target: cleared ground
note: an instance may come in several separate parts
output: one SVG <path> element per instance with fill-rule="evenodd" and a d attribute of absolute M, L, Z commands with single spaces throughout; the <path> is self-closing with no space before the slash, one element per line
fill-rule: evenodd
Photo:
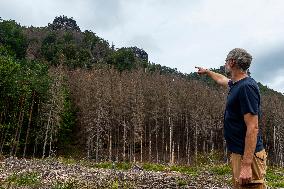
<path fill-rule="evenodd" d="M 218 164 L 200 165 L 197 167 L 173 166 L 168 166 L 156 164 L 144 164 L 136 165 L 124 163 L 103 163 L 97 164 L 93 162 L 84 160 L 78 161 L 71 159 L 56 158 L 40 159 L 28 159 L 6 158 L 1 161 L 0 170 L 0 188 L 41 188 L 64 189 L 86 188 L 90 189 L 95 188 L 162 188 L 230 188 L 231 184 L 230 180 L 230 169 L 228 165 L 224 164 Z M 270 185 L 279 188 L 284 187 L 284 176 L 283 169 L 272 169 L 268 171 L 268 180 Z"/>

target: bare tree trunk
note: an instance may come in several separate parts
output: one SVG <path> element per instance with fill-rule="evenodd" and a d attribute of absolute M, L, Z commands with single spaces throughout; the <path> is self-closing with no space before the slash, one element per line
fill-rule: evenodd
<path fill-rule="evenodd" d="M 134 128 L 133 131 L 133 135 L 132 150 L 132 158 L 133 162 L 136 162 L 135 153 L 136 155 L 135 151 L 136 153 L 136 145 L 135 147 L 136 139 L 135 134 L 138 133 L 136 134 L 140 133 L 137 131 L 139 128 L 139 124 L 137 129 L 136 127 L 136 123 L 133 123 Z M 136 140 L 139 141 L 139 140 L 140 139 Z"/>
<path fill-rule="evenodd" d="M 144 139 L 145 141 L 144 146 L 146 150 L 147 140 L 147 124 L 144 124 Z M 147 159 L 147 154 L 145 151 L 145 156 Z"/>
<path fill-rule="evenodd" d="M 283 147 L 281 142 L 283 141 L 280 141 L 279 144 L 279 163 L 278 163 L 281 167 L 283 164 Z"/>
<path fill-rule="evenodd" d="M 152 158 L 152 150 L 151 146 L 152 146 L 151 136 L 149 136 L 149 154 L 148 161 L 151 162 Z"/>
<path fill-rule="evenodd" d="M 26 136 L 24 148 L 23 157 L 27 156 L 26 155 L 26 149 L 27 145 L 30 132 L 31 123 L 33 110 L 34 103 L 35 97 L 35 91 L 33 91 L 32 102 L 29 114 L 28 126 Z"/>
<path fill-rule="evenodd" d="M 0 156 L 2 153 L 2 151 L 5 143 L 6 137 L 8 130 L 7 128 L 6 130 L 7 124 L 4 128 L 3 126 L 3 131 L 1 131 L 1 137 L 0 144 L 1 142 L 0 151 Z M 1 111 L 0 120 L 0 126 L 2 122 L 5 118 L 4 119 L 6 110 L 5 108 L 2 113 Z"/>
<path fill-rule="evenodd" d="M 275 154 L 276 152 L 276 131 L 275 124 L 273 124 L 273 150 Z"/>
<path fill-rule="evenodd" d="M 98 117 L 96 121 L 96 125 L 95 123 L 96 127 L 96 150 L 95 161 L 98 162 L 99 162 L 99 155 L 100 145 L 101 145 L 100 143 L 101 139 L 100 141 L 101 135 L 101 124 L 103 117 L 102 119 L 103 115 L 103 108 L 101 103 L 100 101 L 97 113 Z"/>
<path fill-rule="evenodd" d="M 150 129 L 151 125 L 149 123 L 148 127 L 149 125 L 149 132 L 148 130 L 149 134 L 149 148 L 148 161 L 151 162 L 152 158 L 152 147 L 151 132 L 151 127 Z"/>
<path fill-rule="evenodd" d="M 112 159 L 112 137 L 111 128 L 109 131 L 109 160 L 111 163 Z"/>
<path fill-rule="evenodd" d="M 207 153 L 206 152 L 206 139 L 203 139 L 203 154 Z"/>
<path fill-rule="evenodd" d="M 141 145 L 140 152 L 140 162 L 143 162 L 143 133 L 141 133 L 140 140 L 140 147 Z"/>
<path fill-rule="evenodd" d="M 0 154 L 4 153 L 3 152 L 3 149 L 7 135 L 8 131 L 7 131 L 4 133 L 2 134 L 4 135 L 2 141 L 0 149 Z M 4 131 L 5 131 L 4 129 L 3 133 Z"/>
<path fill-rule="evenodd" d="M 165 152 L 165 161 L 168 161 L 168 145 L 166 141 Z"/>
<path fill-rule="evenodd" d="M 158 143 L 158 130 L 157 128 L 155 132 L 155 136 L 156 142 L 155 140 L 156 148 L 156 163 L 160 162 L 159 161 L 159 156 Z"/>
<path fill-rule="evenodd" d="M 227 160 L 227 163 L 229 163 L 229 159 L 227 157 L 227 151 L 226 142 L 223 138 L 223 146 L 225 159 Z"/>
<path fill-rule="evenodd" d="M 98 158 L 99 144 L 99 139 L 100 135 L 99 131 L 99 127 L 97 124 L 96 129 L 96 149 L 95 162 L 98 162 Z"/>
<path fill-rule="evenodd" d="M 194 133 L 195 137 L 194 136 L 195 139 L 195 163 L 197 161 L 198 151 L 198 136 L 197 125 L 195 122 L 195 135 Z"/>
<path fill-rule="evenodd" d="M 39 100 L 37 104 L 37 113 L 39 117 L 37 120 L 37 122 L 36 127 L 39 128 L 39 124 L 41 123 L 42 119 L 42 117 L 40 113 L 42 109 L 41 109 L 39 104 L 40 104 L 41 101 Z M 33 157 L 34 159 L 37 149 L 38 141 L 39 133 L 36 134 L 36 135 L 34 147 L 33 152 Z"/>
<path fill-rule="evenodd" d="M 168 119 L 170 128 L 170 132 L 169 135 L 170 133 L 169 143 L 169 147 L 170 161 L 171 165 L 173 163 L 172 160 L 172 154 L 173 140 L 173 124 L 171 122 L 171 118 L 169 115 Z"/>
<path fill-rule="evenodd" d="M 90 150 L 91 142 L 91 137 L 89 137 L 91 136 L 87 137 L 87 158 L 90 159 L 91 155 L 91 148 Z"/>
<path fill-rule="evenodd" d="M 34 147 L 33 152 L 33 158 L 34 158 L 37 150 L 37 146 L 38 144 L 37 143 L 38 139 L 38 135 L 36 135 Z"/>
<path fill-rule="evenodd" d="M 132 134 L 130 130 L 130 133 L 131 134 L 130 137 L 133 136 L 132 137 L 132 141 L 131 138 L 130 139 L 131 142 L 129 142 L 129 161 L 132 162 L 133 160 L 133 152 L 134 144 L 133 146 L 134 140 L 134 135 L 135 131 L 134 128 L 135 130 L 135 126 L 132 131 Z"/>
<path fill-rule="evenodd" d="M 212 130 L 211 129 L 210 136 L 211 150 L 212 153 L 214 150 L 214 144 L 213 137 L 214 133 L 213 135 L 214 131 Z"/>
<path fill-rule="evenodd" d="M 16 153 L 13 152 L 16 151 L 17 141 L 19 133 L 19 131 L 22 125 L 23 111 L 24 102 L 24 98 L 23 95 L 20 99 L 20 110 L 18 120 L 18 126 L 16 130 L 15 136 L 16 137 L 12 138 L 11 143 L 12 144 L 10 152 L 10 156 L 12 156 Z"/>
<path fill-rule="evenodd" d="M 180 160 L 180 144 L 178 142 L 177 149 L 177 162 L 181 161 Z"/>
<path fill-rule="evenodd" d="M 166 159 L 166 154 L 167 148 L 165 146 L 165 133 L 164 129 L 165 131 L 164 124 L 164 120 L 163 120 L 162 135 L 162 150 L 163 160 L 165 163 Z"/>
<path fill-rule="evenodd" d="M 190 160 L 190 155 L 189 157 L 190 153 L 190 147 L 189 132 L 188 119 L 186 116 L 186 150 L 187 164 L 189 164 Z"/>
<path fill-rule="evenodd" d="M 173 147 L 172 145 L 172 150 L 171 157 L 170 164 L 173 165 L 175 161 L 175 154 L 174 156 L 175 150 L 175 142 L 172 143 Z"/>
<path fill-rule="evenodd" d="M 44 142 L 43 149 L 42 158 L 46 157 L 45 156 L 45 150 L 47 142 L 48 135 L 50 123 L 51 117 L 51 109 L 49 112 L 48 122 L 47 123 L 46 129 Z"/>
<path fill-rule="evenodd" d="M 116 160 L 120 159 L 119 158 L 119 145 L 120 147 L 119 138 L 120 130 L 118 126 L 117 131 L 117 135 L 116 139 L 117 137 L 116 142 Z"/>
<path fill-rule="evenodd" d="M 130 141 L 129 140 L 128 151 L 128 161 L 130 161 L 131 163 L 131 158 L 132 146 Z"/>
<path fill-rule="evenodd" d="M 126 147 L 126 124 L 125 119 L 124 117 L 123 124 L 123 161 L 127 160 L 126 159 L 126 153 L 125 155 Z"/>
<path fill-rule="evenodd" d="M 91 133 L 88 138 L 88 148 L 87 157 L 90 159 L 92 159 L 94 154 L 93 155 L 94 151 L 94 141 L 95 135 L 92 133 Z"/>
<path fill-rule="evenodd" d="M 2 128 L 4 129 L 0 129 L 1 131 L 1 135 L 0 144 L 4 143 L 3 142 L 3 139 L 5 135 L 5 127 Z M 1 122 L 0 120 L 0 124 L 1 126 Z M 0 148 L 1 150 L 1 145 Z M 1 114 L 2 114 L 2 113 L 1 112 Z M 1 118 L 0 117 L 0 119 L 1 119 Z"/>
<path fill-rule="evenodd" d="M 191 153 L 190 149 L 191 151 L 191 145 L 190 140 L 188 140 L 188 144 L 187 155 L 187 163 L 189 166 L 191 158 L 191 156 L 190 158 Z"/>
<path fill-rule="evenodd" d="M 50 135 L 49 144 L 49 153 L 48 157 L 51 157 L 53 152 L 52 149 L 53 136 L 54 128 L 54 123 L 52 120 L 51 125 Z"/>
<path fill-rule="evenodd" d="M 17 154 L 20 141 L 21 132 L 23 123 L 24 116 L 24 112 L 22 112 L 21 117 L 19 128 L 19 131 L 18 136 L 16 142 L 15 151 L 14 156 L 18 155 Z"/>

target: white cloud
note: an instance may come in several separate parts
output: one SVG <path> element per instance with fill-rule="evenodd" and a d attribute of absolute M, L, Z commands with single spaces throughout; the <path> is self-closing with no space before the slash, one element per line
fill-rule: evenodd
<path fill-rule="evenodd" d="M 279 70 L 277 75 L 274 77 L 273 77 L 272 81 L 267 83 L 268 86 L 270 86 L 270 88 L 274 89 L 278 89 L 278 91 L 283 93 L 284 94 L 284 69 L 280 70 Z M 271 74 L 272 75 L 276 75 L 273 73 L 267 73 L 267 75 Z"/>

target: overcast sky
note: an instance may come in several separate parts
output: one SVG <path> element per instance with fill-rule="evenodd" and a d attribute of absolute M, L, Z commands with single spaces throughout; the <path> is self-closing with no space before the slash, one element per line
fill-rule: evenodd
<path fill-rule="evenodd" d="M 118 48 L 125 46 L 136 46 L 145 50 L 149 55 L 149 61 L 177 69 L 182 72 L 187 73 L 195 71 L 194 66 L 202 66 L 208 68 L 217 68 L 224 64 L 224 60 L 228 52 L 235 47 L 245 48 L 251 53 L 254 59 L 251 68 L 252 76 L 258 81 L 277 91 L 284 93 L 284 0 L 138 0 L 41 0 L 0 0 L 0 18 L 5 19 L 12 19 L 25 26 L 45 26 L 53 21 L 55 16 L 64 15 L 75 18 L 81 30 L 91 30 L 101 37 L 112 43 Z"/>

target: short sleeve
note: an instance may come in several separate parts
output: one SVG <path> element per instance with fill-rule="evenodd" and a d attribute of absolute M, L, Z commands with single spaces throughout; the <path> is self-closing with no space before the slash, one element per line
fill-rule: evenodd
<path fill-rule="evenodd" d="M 240 105 L 242 115 L 244 115 L 248 113 L 250 113 L 254 115 L 257 115 L 259 112 L 260 97 L 258 88 L 256 86 L 247 84 L 241 87 L 239 95 Z"/>
<path fill-rule="evenodd" d="M 229 88 L 231 88 L 233 85 L 233 81 L 231 80 L 229 80 L 228 83 Z"/>

